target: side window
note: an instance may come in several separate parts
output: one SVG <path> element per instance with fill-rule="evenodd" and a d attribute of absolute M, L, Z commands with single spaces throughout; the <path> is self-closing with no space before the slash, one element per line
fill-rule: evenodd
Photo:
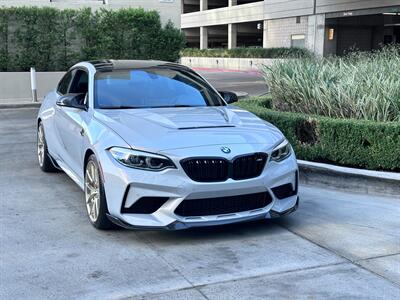
<path fill-rule="evenodd" d="M 70 85 L 72 78 L 73 72 L 75 71 L 71 71 L 64 75 L 64 76 L 59 83 L 57 88 L 57 92 L 62 95 L 66 94 Z"/>
<path fill-rule="evenodd" d="M 69 89 L 68 93 L 83 94 L 87 94 L 88 90 L 88 75 L 85 71 L 78 69 L 74 75 L 72 82 Z"/>
<path fill-rule="evenodd" d="M 293 34 L 295 35 L 291 35 L 291 47 L 305 48 L 305 35 L 303 34 Z"/>

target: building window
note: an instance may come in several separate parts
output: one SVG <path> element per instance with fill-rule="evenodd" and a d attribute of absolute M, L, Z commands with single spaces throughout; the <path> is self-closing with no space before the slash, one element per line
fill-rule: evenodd
<path fill-rule="evenodd" d="M 328 33 L 328 40 L 330 41 L 334 40 L 335 35 L 335 31 L 334 28 L 329 28 Z"/>
<path fill-rule="evenodd" d="M 295 35 L 291 35 L 291 47 L 305 48 L 305 35 L 303 34 L 293 34 Z"/>
<path fill-rule="evenodd" d="M 298 16 L 296 18 L 296 23 L 299 24 L 301 23 L 301 18 L 302 17 Z"/>

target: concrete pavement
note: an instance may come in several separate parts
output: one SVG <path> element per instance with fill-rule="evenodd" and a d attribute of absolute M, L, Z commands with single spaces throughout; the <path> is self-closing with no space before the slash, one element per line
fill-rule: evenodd
<path fill-rule="evenodd" d="M 307 186 L 300 186 L 301 202 L 299 210 L 290 216 L 277 220 L 174 232 L 116 230 L 105 232 L 95 230 L 89 223 L 85 211 L 83 193 L 64 173 L 46 174 L 40 171 L 36 159 L 35 136 L 35 116 L 38 109 L 2 109 L 0 116 L 0 299 L 201 299 L 285 299 L 289 298 L 298 299 L 400 299 L 400 232 L 399 227 L 400 199 L 396 197 L 382 197 L 340 192 Z"/>

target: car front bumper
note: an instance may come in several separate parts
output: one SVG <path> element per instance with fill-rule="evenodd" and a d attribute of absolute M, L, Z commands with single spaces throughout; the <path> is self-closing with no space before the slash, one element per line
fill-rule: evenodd
<path fill-rule="evenodd" d="M 107 150 L 102 153 L 100 159 L 110 220 L 123 227 L 133 229 L 137 228 L 144 229 L 183 229 L 193 227 L 219 225 L 277 217 L 290 213 L 296 209 L 299 201 L 297 193 L 298 179 L 298 167 L 294 153 L 281 162 L 268 161 L 261 175 L 255 178 L 236 181 L 232 179 L 222 182 L 196 182 L 189 178 L 178 162 L 186 157 L 211 156 L 216 151 L 214 147 L 198 147 L 202 149 L 191 149 L 190 155 L 185 155 L 184 150 L 169 151 L 166 155 L 172 159 L 178 169 L 167 169 L 160 172 L 155 172 L 135 169 L 123 166 L 114 159 Z M 219 198 L 259 193 L 267 192 L 271 197 L 270 203 L 264 207 L 246 211 L 212 215 L 190 216 L 180 216 L 174 212 L 182 201 L 210 198 Z M 129 208 L 142 197 L 163 197 L 169 199 L 152 214 L 122 213 L 122 207 Z M 259 152 L 265 151 L 261 145 L 248 145 L 240 147 L 230 146 L 237 151 L 229 155 L 233 156 L 240 154 Z M 278 198 L 274 192 L 273 188 L 290 183 L 294 193 L 286 198 Z"/>
<path fill-rule="evenodd" d="M 178 230 L 187 229 L 192 227 L 196 227 L 213 226 L 230 224 L 235 223 L 255 221 L 265 219 L 269 219 L 281 217 L 290 214 L 295 211 L 296 211 L 299 205 L 299 198 L 297 195 L 297 200 L 295 205 L 287 210 L 281 213 L 271 210 L 269 212 L 255 215 L 254 216 L 239 218 L 233 218 L 224 220 L 200 222 L 184 222 L 176 220 L 172 223 L 165 226 L 155 226 L 133 225 L 128 223 L 109 214 L 107 215 L 110 220 L 115 224 L 126 229 L 139 230 Z"/>

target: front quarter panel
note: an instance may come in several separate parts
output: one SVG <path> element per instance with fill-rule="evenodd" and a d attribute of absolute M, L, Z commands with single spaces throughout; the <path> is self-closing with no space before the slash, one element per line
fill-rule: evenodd
<path fill-rule="evenodd" d="M 129 148 L 129 145 L 116 133 L 106 125 L 95 118 L 92 114 L 88 114 L 86 122 L 85 121 L 86 126 L 85 130 L 86 134 L 85 148 L 94 150 L 99 151 L 104 151 L 112 147 L 124 147 Z"/>
<path fill-rule="evenodd" d="M 46 139 L 48 150 L 52 157 L 57 158 L 59 154 L 58 148 L 59 144 L 54 126 L 55 126 L 54 122 L 55 108 L 56 102 L 58 98 L 58 95 L 55 89 L 46 95 L 43 100 L 38 113 L 38 120 L 40 119 L 44 127 Z"/>
<path fill-rule="evenodd" d="M 86 155 L 90 152 L 94 153 L 100 165 L 102 177 L 103 177 L 105 192 L 107 196 L 107 201 L 108 209 L 111 214 L 119 214 L 120 203 L 114 199 L 122 199 L 124 193 L 127 186 L 119 184 L 124 181 L 125 174 L 117 166 L 121 166 L 112 157 L 108 150 L 112 147 L 119 147 L 130 148 L 130 146 L 115 132 L 102 122 L 92 115 L 89 114 L 88 120 L 85 123 L 87 127 L 85 128 L 86 136 L 84 144 L 84 150 L 82 154 L 82 179 L 84 172 Z"/>

